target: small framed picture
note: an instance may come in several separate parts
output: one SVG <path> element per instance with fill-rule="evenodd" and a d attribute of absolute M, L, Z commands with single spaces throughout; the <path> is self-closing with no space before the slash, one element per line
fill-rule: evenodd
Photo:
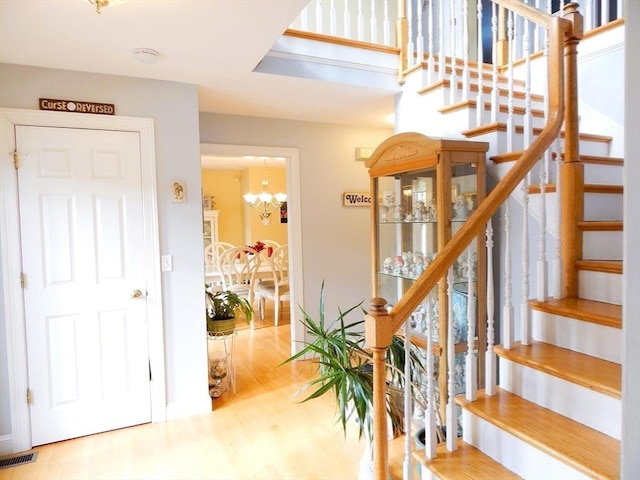
<path fill-rule="evenodd" d="M 172 182 L 172 203 L 186 203 L 186 182 L 177 180 Z"/>
<path fill-rule="evenodd" d="M 210 196 L 203 196 L 203 209 L 206 210 L 211 210 L 212 208 L 212 197 Z"/>

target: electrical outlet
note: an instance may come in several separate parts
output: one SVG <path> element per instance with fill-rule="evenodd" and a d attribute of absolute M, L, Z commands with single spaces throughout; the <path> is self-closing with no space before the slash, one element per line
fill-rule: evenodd
<path fill-rule="evenodd" d="M 161 270 L 164 271 L 172 271 L 172 255 L 162 255 L 161 258 Z"/>

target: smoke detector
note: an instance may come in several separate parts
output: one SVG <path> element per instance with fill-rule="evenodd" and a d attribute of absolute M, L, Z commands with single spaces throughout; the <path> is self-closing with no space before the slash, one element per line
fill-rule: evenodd
<path fill-rule="evenodd" d="M 148 48 L 135 48 L 133 52 L 135 60 L 141 63 L 152 64 L 157 62 L 159 56 L 159 52 L 155 50 Z"/>

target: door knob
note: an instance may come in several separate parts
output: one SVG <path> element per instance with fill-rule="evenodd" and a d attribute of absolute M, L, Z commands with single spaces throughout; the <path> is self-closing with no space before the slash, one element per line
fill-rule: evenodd
<path fill-rule="evenodd" d="M 138 289 L 134 290 L 133 290 L 131 294 L 131 298 L 135 299 L 140 298 L 143 296 L 142 291 Z"/>

